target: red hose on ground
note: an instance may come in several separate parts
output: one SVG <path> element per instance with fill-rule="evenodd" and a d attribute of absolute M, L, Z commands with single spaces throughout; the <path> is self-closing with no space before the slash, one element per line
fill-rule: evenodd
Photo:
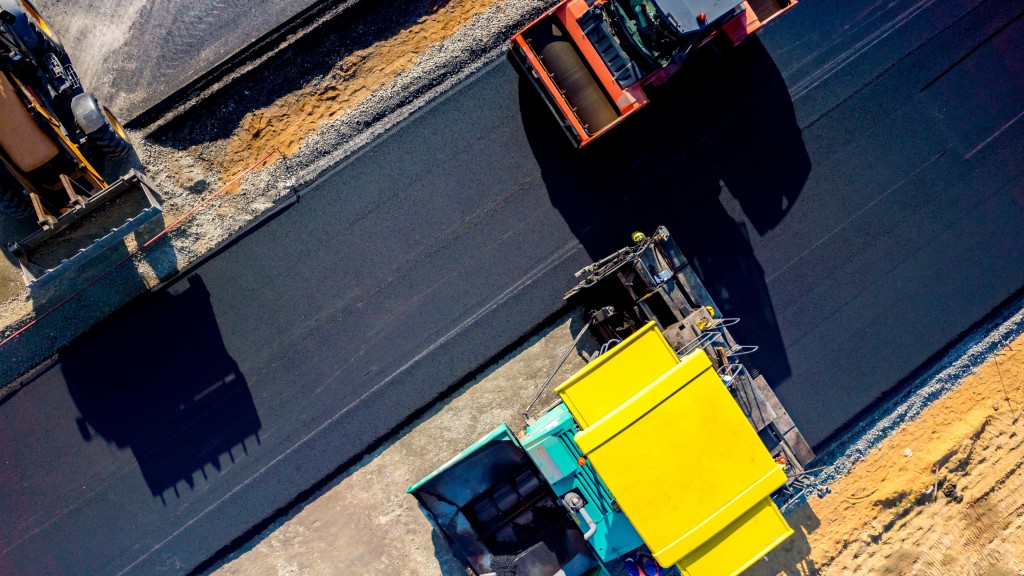
<path fill-rule="evenodd" d="M 57 304 L 0 342 L 0 348 L 7 344 L 39 322 L 77 297 L 121 266 L 149 247 L 198 211 L 204 206 L 260 166 L 275 153 L 279 152 L 279 148 L 274 148 L 244 171 L 201 202 L 184 215 L 166 227 L 159 233 L 149 240 L 129 253 L 125 258 L 115 264 Z"/>

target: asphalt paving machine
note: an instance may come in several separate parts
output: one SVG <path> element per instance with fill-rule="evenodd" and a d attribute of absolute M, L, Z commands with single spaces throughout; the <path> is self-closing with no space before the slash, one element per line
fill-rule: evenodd
<path fill-rule="evenodd" d="M 605 0 L 564 0 L 512 37 L 511 54 L 540 93 L 574 145 L 584 146 L 649 103 L 648 90 L 661 84 L 681 69 L 683 61 L 698 48 L 709 44 L 721 49 L 738 44 L 768 22 L 794 6 L 797 0 Z"/>
<path fill-rule="evenodd" d="M 84 90 L 63 44 L 29 0 L 0 0 L 0 211 L 17 218 L 34 217 L 40 229 L 6 247 L 21 268 L 25 281 L 31 287 L 60 275 L 125 238 L 162 211 L 153 188 L 143 175 L 133 169 L 111 184 L 104 180 L 97 166 L 130 155 L 131 147 L 117 118 L 90 93 Z M 137 199 L 128 217 L 98 231 L 85 231 L 86 216 L 116 199 L 130 196 Z M 46 258 L 36 259 L 45 250 Z M 59 243 L 61 250 L 52 250 Z"/>
<path fill-rule="evenodd" d="M 740 362 L 757 348 L 738 344 L 728 330 L 739 320 L 724 317 L 664 227 L 650 237 L 635 233 L 634 244 L 578 272 L 583 279 L 565 298 L 582 303 L 587 321 L 580 334 L 589 329 L 600 345 L 583 368 L 555 389 L 560 399 L 535 417 L 524 413 L 525 427 L 517 432 L 504 423 L 407 490 L 456 555 L 474 574 L 506 576 L 570 576 L 683 574 L 690 576 L 736 576 L 793 534 L 777 505 L 793 493 L 814 454 L 763 377 Z"/>

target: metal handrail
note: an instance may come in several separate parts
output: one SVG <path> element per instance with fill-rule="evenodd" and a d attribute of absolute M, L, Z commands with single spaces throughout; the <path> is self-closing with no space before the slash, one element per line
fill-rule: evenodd
<path fill-rule="evenodd" d="M 728 356 L 732 357 L 750 354 L 757 351 L 759 347 L 755 345 L 738 345 L 731 348 L 728 352 Z"/>
<path fill-rule="evenodd" d="M 728 390 L 732 388 L 732 383 L 739 379 L 739 386 L 743 388 L 750 397 L 753 403 L 752 407 L 745 409 L 744 413 L 752 413 L 756 408 L 758 420 L 765 421 L 766 419 L 761 408 L 760 398 L 757 390 L 752 381 L 749 372 L 743 364 L 727 364 L 719 369 L 718 373 L 725 383 Z M 729 381 L 725 381 L 728 376 Z"/>
<path fill-rule="evenodd" d="M 684 356 L 699 348 L 703 348 L 722 338 L 721 332 L 702 332 L 699 336 L 681 347 L 681 348 L 675 351 L 680 356 Z"/>
<path fill-rule="evenodd" d="M 714 329 L 733 326 L 740 322 L 740 318 L 721 318 L 713 320 L 712 321 L 709 326 L 709 329 Z"/>
<path fill-rule="evenodd" d="M 548 387 L 571 353 L 576 347 L 586 332 L 594 322 L 593 318 L 588 320 L 574 340 L 542 387 L 537 392 L 523 413 L 522 416 L 526 424 L 530 424 L 529 413 L 545 390 Z"/>

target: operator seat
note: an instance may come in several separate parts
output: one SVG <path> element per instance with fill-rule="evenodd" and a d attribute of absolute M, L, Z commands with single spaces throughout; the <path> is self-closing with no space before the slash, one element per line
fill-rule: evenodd
<path fill-rule="evenodd" d="M 60 150 L 53 140 L 39 125 L 32 116 L 21 99 L 14 84 L 5 72 L 0 72 L 0 136 L 0 148 L 17 169 L 24 173 L 28 173 L 41 167 L 54 159 L 60 154 Z"/>

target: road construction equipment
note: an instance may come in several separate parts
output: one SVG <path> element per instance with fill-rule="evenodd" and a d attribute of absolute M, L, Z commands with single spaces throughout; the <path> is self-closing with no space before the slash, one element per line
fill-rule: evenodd
<path fill-rule="evenodd" d="M 478 575 L 521 576 L 652 574 L 675 568 L 687 576 L 728 576 L 738 574 L 793 534 L 775 502 L 815 456 L 763 377 L 738 361 L 756 349 L 736 343 L 728 329 L 738 321 L 724 317 L 663 226 L 653 236 L 635 235 L 637 243 L 579 271 L 582 281 L 565 296 L 582 302 L 588 327 L 600 345 L 585 367 L 556 388 L 560 400 L 535 418 L 527 414 L 527 426 L 518 434 L 504 423 L 409 489 L 459 559 Z"/>
<path fill-rule="evenodd" d="M 161 212 L 154 189 L 144 176 L 132 170 L 112 184 L 105 181 L 96 165 L 127 156 L 132 150 L 116 117 L 91 94 L 85 91 L 65 50 L 54 32 L 29 0 L 0 0 L 0 209 L 12 217 L 35 217 L 40 229 L 26 238 L 8 245 L 8 252 L 16 259 L 30 288 L 64 273 L 126 237 Z M 138 201 L 130 210 L 131 216 L 95 233 L 82 218 L 118 197 L 130 197 Z"/>
<path fill-rule="evenodd" d="M 795 5 L 795 0 L 605 0 L 564 0 L 511 38 L 511 54 L 543 97 L 574 145 L 584 146 L 649 103 L 648 89 L 660 85 L 679 70 L 684 60 L 699 47 L 712 44 L 721 48 L 738 44 L 768 22 Z"/>

